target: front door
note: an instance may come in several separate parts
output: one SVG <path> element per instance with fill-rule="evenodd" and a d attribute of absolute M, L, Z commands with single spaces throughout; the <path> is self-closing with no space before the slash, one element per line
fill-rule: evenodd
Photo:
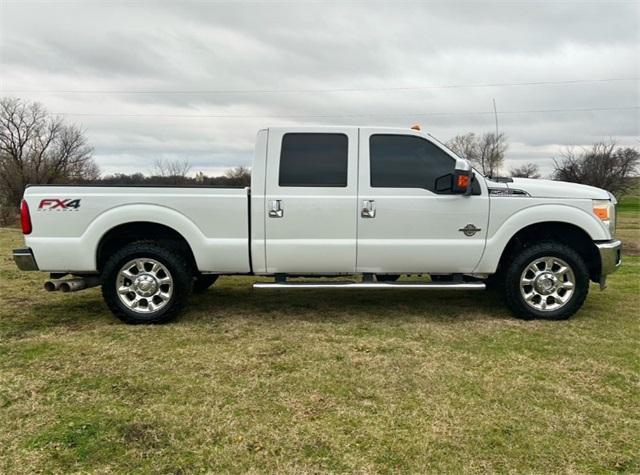
<path fill-rule="evenodd" d="M 359 201 L 357 271 L 377 273 L 468 273 L 473 271 L 483 252 L 487 230 L 489 210 L 488 194 L 482 177 L 477 175 L 476 194 L 465 196 L 436 191 L 435 181 L 440 177 L 454 172 L 455 157 L 425 134 L 415 131 L 400 132 L 396 130 L 360 129 Z"/>
<path fill-rule="evenodd" d="M 265 197 L 266 265 L 268 273 L 311 274 L 354 273 L 356 264 L 357 186 L 358 128 L 338 128 L 334 130 L 305 128 L 295 129 L 269 129 Z"/>

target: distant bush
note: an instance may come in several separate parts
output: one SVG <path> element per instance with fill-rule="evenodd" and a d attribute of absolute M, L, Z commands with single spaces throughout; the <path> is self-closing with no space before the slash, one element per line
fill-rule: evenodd
<path fill-rule="evenodd" d="M 553 178 L 557 180 L 579 183 L 593 186 L 607 190 L 617 195 L 623 194 L 629 191 L 634 185 L 640 163 L 640 153 L 637 149 L 629 147 L 620 147 L 614 142 L 606 143 L 600 142 L 593 145 L 591 149 L 569 149 L 562 154 L 560 158 L 554 159 L 555 167 Z"/>

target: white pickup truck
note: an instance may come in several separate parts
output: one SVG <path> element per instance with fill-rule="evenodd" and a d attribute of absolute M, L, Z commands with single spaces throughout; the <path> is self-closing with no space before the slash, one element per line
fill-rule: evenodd
<path fill-rule="evenodd" d="M 587 296 L 590 280 L 604 288 L 606 276 L 619 266 L 621 242 L 615 239 L 615 198 L 605 190 L 578 184 L 528 179 L 494 179 L 484 176 L 433 137 L 417 129 L 338 127 L 267 128 L 258 132 L 250 188 L 123 186 L 29 186 L 25 191 L 21 214 L 27 248 L 13 251 L 19 269 L 51 272 L 46 290 L 76 291 L 101 284 L 105 301 L 114 314 L 127 323 L 158 323 L 170 320 L 182 309 L 192 292 L 205 290 L 221 275 L 273 276 L 273 282 L 254 282 L 254 288 L 285 289 L 455 289 L 469 291 L 495 285 L 504 292 L 506 303 L 516 316 L 523 318 L 566 319 L 579 309 Z M 359 275 L 348 281 L 316 278 Z M 429 275 L 423 279 L 397 279 L 402 275 Z"/>

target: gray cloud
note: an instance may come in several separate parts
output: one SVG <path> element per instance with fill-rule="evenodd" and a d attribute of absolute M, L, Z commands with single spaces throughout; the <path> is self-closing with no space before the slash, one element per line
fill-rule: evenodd
<path fill-rule="evenodd" d="M 149 170 L 154 157 L 187 157 L 197 169 L 216 174 L 230 166 L 250 163 L 255 132 L 265 126 L 303 123 L 406 126 L 418 120 L 442 140 L 467 131 L 483 132 L 494 129 L 492 114 L 462 114 L 491 111 L 492 98 L 497 100 L 501 129 L 510 137 L 509 164 L 534 159 L 548 172 L 552 157 L 565 145 L 583 145 L 611 137 L 624 144 L 637 145 L 640 128 L 639 109 L 512 114 L 507 112 L 567 109 L 605 109 L 637 106 L 640 102 L 639 81 L 621 81 L 527 86 L 321 92 L 205 93 L 212 90 L 265 91 L 405 87 L 640 77 L 639 7 L 637 2 L 542 1 L 304 1 L 227 2 L 77 1 L 43 2 L 6 0 L 0 4 L 0 92 L 41 101 L 53 112 L 70 114 L 68 119 L 85 126 L 103 172 Z M 114 91 L 150 92 L 143 94 L 118 94 Z M 61 91 L 88 91 L 73 94 Z"/>

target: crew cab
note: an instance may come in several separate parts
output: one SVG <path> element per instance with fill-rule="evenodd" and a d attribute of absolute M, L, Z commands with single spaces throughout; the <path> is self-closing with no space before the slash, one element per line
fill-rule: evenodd
<path fill-rule="evenodd" d="M 12 253 L 19 269 L 50 272 L 44 289 L 70 291 L 101 285 L 105 301 L 113 313 L 127 323 L 158 323 L 170 320 L 183 308 L 192 292 L 205 290 L 221 275 L 273 276 L 273 282 L 254 282 L 254 288 L 285 289 L 333 288 L 337 290 L 437 289 L 480 290 L 488 286 L 500 288 L 512 313 L 521 318 L 568 319 L 585 301 L 591 280 L 605 287 L 606 277 L 620 265 L 620 241 L 615 238 L 615 198 L 605 190 L 579 184 L 529 179 L 494 179 L 486 177 L 436 139 L 419 129 L 351 127 L 268 128 L 258 132 L 250 188 L 135 186 L 27 186 L 21 211 L 26 247 Z M 340 280 L 317 279 L 313 277 L 336 277 Z"/>

